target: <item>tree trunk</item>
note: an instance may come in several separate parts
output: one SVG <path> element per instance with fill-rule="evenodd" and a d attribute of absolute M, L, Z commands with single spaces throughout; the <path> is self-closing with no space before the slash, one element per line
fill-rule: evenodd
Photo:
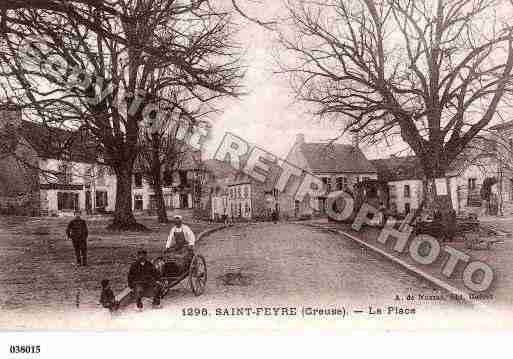
<path fill-rule="evenodd" d="M 152 150 L 150 168 L 153 187 L 156 199 L 157 212 L 158 218 L 159 223 L 167 223 L 168 221 L 163 194 L 161 179 L 162 167 L 162 162 L 160 158 L 160 154 L 162 147 L 161 139 L 158 133 L 152 133 Z"/>
<path fill-rule="evenodd" d="M 446 178 L 448 168 L 447 163 L 450 161 L 444 161 L 432 154 L 438 152 L 433 150 L 424 156 L 419 156 L 424 175 L 423 184 L 423 196 L 424 208 L 428 213 L 432 215 L 437 211 L 441 212 L 443 214 L 452 209 L 451 194 L 448 181 L 446 179 L 444 182 L 446 189 L 446 193 L 437 193 L 435 181 L 437 179 Z"/>
<path fill-rule="evenodd" d="M 167 223 L 168 219 L 166 210 L 165 205 L 163 193 L 162 186 L 160 179 L 160 172 L 159 170 L 159 175 L 155 176 L 153 176 L 153 187 L 156 198 L 157 211 L 158 219 L 159 223 Z"/>
<path fill-rule="evenodd" d="M 436 188 L 435 182 L 435 178 L 427 178 L 423 180 L 424 194 L 423 198 L 424 202 L 424 208 L 431 214 L 438 210 L 442 213 L 445 213 L 452 209 L 451 193 L 450 192 L 449 184 L 446 180 L 446 195 L 437 193 Z M 444 178 L 444 176 L 440 176 L 442 177 L 437 178 Z"/>
<path fill-rule="evenodd" d="M 136 222 L 132 209 L 132 180 L 133 162 L 128 161 L 122 164 L 118 167 L 114 169 L 116 176 L 116 201 L 113 221 L 108 227 L 109 230 L 122 231 L 144 231 L 148 230 L 145 226 Z"/>

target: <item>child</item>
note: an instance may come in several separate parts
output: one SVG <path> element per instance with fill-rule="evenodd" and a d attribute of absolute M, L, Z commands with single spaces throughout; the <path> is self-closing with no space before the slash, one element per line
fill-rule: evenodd
<path fill-rule="evenodd" d="M 102 290 L 100 300 L 100 304 L 105 308 L 107 308 L 112 311 L 116 309 L 117 309 L 117 303 L 116 303 L 114 294 L 110 287 L 110 283 L 109 280 L 105 279 L 101 281 Z"/>

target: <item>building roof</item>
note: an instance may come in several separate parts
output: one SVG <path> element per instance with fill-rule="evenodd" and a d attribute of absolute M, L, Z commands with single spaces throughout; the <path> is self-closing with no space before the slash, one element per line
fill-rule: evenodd
<path fill-rule="evenodd" d="M 215 159 L 209 159 L 202 162 L 208 172 L 210 172 L 216 179 L 225 178 L 234 175 L 239 171 L 232 167 L 229 163 Z"/>
<path fill-rule="evenodd" d="M 386 182 L 408 180 L 422 180 L 424 177 L 424 173 L 419 159 L 415 156 L 407 156 L 401 157 L 391 156 L 391 158 L 370 160 L 377 169 L 378 173 L 378 180 Z M 456 176 L 462 169 L 467 167 L 473 163 L 478 157 L 470 159 L 463 153 L 454 160 L 449 167 L 446 173 L 447 176 Z"/>
<path fill-rule="evenodd" d="M 501 130 L 513 127 L 513 119 L 512 121 L 508 121 L 500 124 L 495 125 L 489 128 L 489 130 Z"/>
<path fill-rule="evenodd" d="M 310 168 L 313 172 L 334 173 L 342 172 L 355 173 L 377 173 L 376 169 L 359 148 L 344 144 L 310 143 L 301 143 L 300 149 Z"/>
<path fill-rule="evenodd" d="M 185 144 L 185 151 L 181 160 L 180 163 L 179 169 L 187 171 L 197 170 L 202 167 L 201 160 L 201 151 L 193 149 L 190 145 Z"/>
<path fill-rule="evenodd" d="M 86 135 L 84 131 L 75 131 L 57 128 L 34 122 L 26 121 L 22 121 L 18 129 L 19 135 L 27 141 L 40 157 L 44 158 L 59 159 L 76 162 L 85 162 L 92 163 L 97 159 L 98 149 L 95 141 L 90 137 Z"/>
<path fill-rule="evenodd" d="M 369 161 L 377 168 L 378 174 L 378 180 L 386 182 L 416 179 L 423 179 L 423 170 L 419 160 L 415 156 L 397 157 L 393 156 L 385 159 L 377 159 Z"/>

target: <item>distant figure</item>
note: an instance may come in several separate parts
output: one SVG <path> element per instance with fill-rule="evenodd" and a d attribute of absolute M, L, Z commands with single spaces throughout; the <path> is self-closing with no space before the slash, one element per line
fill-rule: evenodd
<path fill-rule="evenodd" d="M 87 266 L 87 244 L 88 230 L 86 222 L 80 217 L 80 212 L 76 210 L 75 214 L 75 218 L 68 224 L 66 231 L 67 237 L 72 240 L 73 245 L 75 252 L 77 260 L 77 264 L 80 266 Z"/>
<path fill-rule="evenodd" d="M 109 280 L 105 279 L 104 278 L 101 282 L 102 290 L 100 298 L 100 303 L 103 307 L 108 309 L 112 311 L 116 309 L 117 309 L 117 303 L 116 303 L 114 294 L 111 288 L 110 289 L 110 284 Z"/>
<path fill-rule="evenodd" d="M 387 209 L 383 202 L 380 202 L 379 206 L 378 215 L 378 224 L 381 228 L 382 227 L 384 226 L 386 222 L 388 217 L 387 214 Z"/>
<path fill-rule="evenodd" d="M 276 224 L 278 221 L 278 212 L 275 210 L 273 210 L 272 213 L 272 221 Z"/>
<path fill-rule="evenodd" d="M 456 212 L 455 210 L 451 208 L 443 217 L 443 241 L 446 242 L 450 242 L 453 238 L 456 232 Z"/>
<path fill-rule="evenodd" d="M 137 259 L 130 267 L 128 275 L 128 285 L 135 293 L 136 304 L 138 309 L 142 310 L 143 306 L 142 299 L 145 296 L 153 296 L 153 306 L 156 307 L 160 306 L 161 292 L 161 288 L 158 282 L 159 278 L 159 273 L 153 264 L 147 260 L 147 254 L 146 250 L 139 250 L 137 253 Z"/>

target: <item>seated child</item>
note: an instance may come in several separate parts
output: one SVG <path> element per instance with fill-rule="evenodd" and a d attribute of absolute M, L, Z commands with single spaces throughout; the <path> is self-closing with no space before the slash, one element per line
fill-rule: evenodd
<path fill-rule="evenodd" d="M 100 304 L 105 308 L 107 308 L 112 311 L 116 309 L 117 307 L 117 303 L 116 303 L 114 294 L 111 288 L 110 289 L 110 284 L 109 280 L 105 279 L 101 281 L 102 290 L 100 300 Z"/>

